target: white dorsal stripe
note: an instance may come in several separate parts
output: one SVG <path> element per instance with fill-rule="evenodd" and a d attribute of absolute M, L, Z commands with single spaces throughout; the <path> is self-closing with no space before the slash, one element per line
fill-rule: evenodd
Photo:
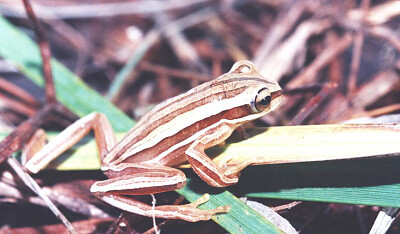
<path fill-rule="evenodd" d="M 237 124 L 240 123 L 248 121 L 253 120 L 254 117 L 250 116 L 246 116 L 238 119 L 230 120 L 223 119 L 216 123 L 202 130 L 197 132 L 190 137 L 185 140 L 178 143 L 174 145 L 167 150 L 150 160 L 146 161 L 142 163 L 150 164 L 159 162 L 165 157 L 172 152 L 177 149 L 197 139 L 207 131 L 214 128 L 223 123 Z M 261 113 L 257 114 L 254 115 L 258 115 L 262 116 L 264 114 Z"/>
<path fill-rule="evenodd" d="M 148 127 L 153 123 L 158 121 L 164 117 L 166 113 L 160 113 L 160 109 L 174 102 L 176 102 L 174 106 L 184 107 L 187 101 L 185 98 L 190 96 L 190 103 L 196 102 L 208 96 L 226 91 L 226 87 L 222 85 L 212 86 L 214 87 L 205 90 L 199 95 L 193 95 L 200 90 L 211 85 L 205 83 L 192 89 L 187 92 L 172 98 L 166 100 L 155 107 L 145 116 L 150 118 L 143 118 L 139 120 L 132 132 L 141 132 Z M 239 84 L 234 88 L 240 88 L 246 85 Z M 218 77 L 217 79 L 212 82 L 218 82 Z"/>

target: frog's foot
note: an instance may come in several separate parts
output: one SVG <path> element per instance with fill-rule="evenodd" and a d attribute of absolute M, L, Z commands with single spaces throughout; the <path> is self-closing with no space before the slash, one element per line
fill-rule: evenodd
<path fill-rule="evenodd" d="M 200 205 L 206 202 L 210 199 L 210 196 L 207 192 L 195 201 L 189 204 L 183 205 L 182 206 L 186 209 L 190 209 L 194 214 L 195 212 L 198 219 L 198 220 L 195 221 L 205 220 L 209 220 L 215 215 L 221 213 L 226 213 L 230 211 L 231 207 L 230 205 L 222 206 L 220 206 L 214 209 L 209 210 L 205 210 L 197 208 Z"/>

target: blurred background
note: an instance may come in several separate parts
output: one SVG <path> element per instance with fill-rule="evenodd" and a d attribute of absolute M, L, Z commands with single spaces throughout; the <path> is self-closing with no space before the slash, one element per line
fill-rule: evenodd
<path fill-rule="evenodd" d="M 136 121 L 156 104 L 168 98 L 178 95 L 199 84 L 213 79 L 227 72 L 235 61 L 246 59 L 254 62 L 262 75 L 279 82 L 284 92 L 284 99 L 279 109 L 255 122 L 259 126 L 340 123 L 347 121 L 358 122 L 399 122 L 400 104 L 400 0 L 380 1 L 288 1 L 268 0 L 224 1 L 206 0 L 166 1 L 46 0 L 31 0 L 38 19 L 43 25 L 54 58 L 67 67 L 83 81 Z M 303 233 L 367 233 L 379 211 L 378 207 L 329 204 L 306 202 L 291 210 L 287 210 L 285 215 L 295 228 Z M 0 86 L 1 119 L 4 131 L 9 131 L 37 110 L 45 99 L 43 89 L 20 73 L 21 68 L 9 61 L 4 51 L 19 47 L 17 41 L 5 40 L 0 47 L 0 80 L 7 82 Z M 53 218 L 39 218 L 26 222 L 39 208 L 42 215 L 43 208 L 30 201 L 17 203 L 21 199 L 0 193 L 0 225 L 16 229 L 29 226 L 40 226 L 57 223 Z M 36 39 L 21 2 L 13 0 L 0 0 L 0 14 L 21 31 Z M 48 129 L 60 130 L 76 119 L 69 114 L 66 118 L 58 116 L 44 126 Z M 191 224 L 213 233 L 225 232 L 212 222 Z M 9 94 L 20 87 L 36 100 L 26 101 Z M 193 226 L 178 221 L 179 232 L 193 231 Z M 388 233 L 400 233 L 398 220 Z M 85 178 L 102 177 L 90 172 Z M 74 220 L 85 220 L 86 215 L 82 215 Z M 0 30 L 0 37 L 4 37 L 4 31 Z M 20 229 L 31 232 L 35 229 Z M 283 202 L 271 201 L 276 205 Z"/>

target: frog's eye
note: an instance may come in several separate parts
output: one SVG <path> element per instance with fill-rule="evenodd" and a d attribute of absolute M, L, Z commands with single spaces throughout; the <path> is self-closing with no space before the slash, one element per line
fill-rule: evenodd
<path fill-rule="evenodd" d="M 251 106 L 254 112 L 261 112 L 268 108 L 271 102 L 271 94 L 268 88 L 263 88 L 258 91 L 256 97 L 255 95 L 254 101 L 250 104 L 252 104 Z"/>

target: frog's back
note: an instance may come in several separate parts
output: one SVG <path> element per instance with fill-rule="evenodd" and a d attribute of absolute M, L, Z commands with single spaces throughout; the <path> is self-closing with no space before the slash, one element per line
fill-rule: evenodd
<path fill-rule="evenodd" d="M 228 100 L 237 96 L 241 93 L 258 78 L 234 78 L 224 75 L 214 80 L 207 82 L 192 89 L 185 93 L 165 101 L 159 104 L 143 117 L 119 144 L 108 155 L 113 163 L 128 162 L 146 162 L 172 166 L 175 164 L 179 164 L 186 160 L 184 152 L 188 147 L 206 128 L 224 118 L 238 118 L 234 115 L 246 115 L 248 110 L 236 111 L 233 113 L 228 113 L 230 109 Z"/>

